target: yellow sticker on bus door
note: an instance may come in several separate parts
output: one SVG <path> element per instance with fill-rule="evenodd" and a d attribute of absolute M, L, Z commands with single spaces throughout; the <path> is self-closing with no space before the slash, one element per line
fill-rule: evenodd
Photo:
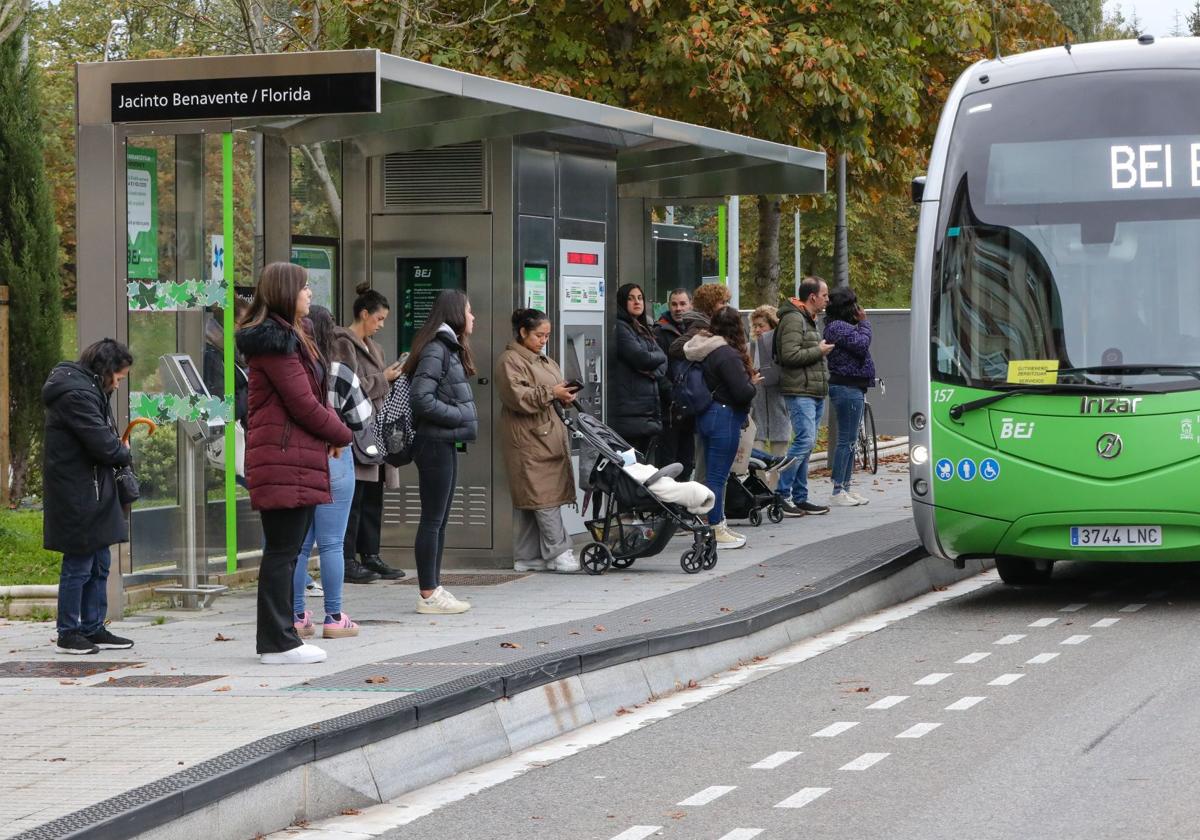
<path fill-rule="evenodd" d="M 1059 366 L 1059 360 L 1013 360 L 1008 363 L 1007 382 L 1014 384 L 1043 385 L 1052 385 L 1056 383 Z"/>

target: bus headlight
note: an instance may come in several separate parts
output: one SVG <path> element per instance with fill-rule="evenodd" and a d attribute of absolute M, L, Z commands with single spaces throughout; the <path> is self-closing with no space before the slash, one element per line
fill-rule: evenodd
<path fill-rule="evenodd" d="M 911 427 L 916 431 L 923 431 L 926 426 L 926 416 L 920 412 L 916 412 L 911 416 L 910 421 Z"/>
<path fill-rule="evenodd" d="M 925 496 L 928 491 L 928 483 L 923 479 L 916 479 L 913 483 L 913 489 L 917 496 Z"/>
<path fill-rule="evenodd" d="M 929 458 L 928 449 L 923 445 L 914 445 L 910 451 L 910 459 L 912 464 L 917 465 L 923 465 L 927 463 Z"/>

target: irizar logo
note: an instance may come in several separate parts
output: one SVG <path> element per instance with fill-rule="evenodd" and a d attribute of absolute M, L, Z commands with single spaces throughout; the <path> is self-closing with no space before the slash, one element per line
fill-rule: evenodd
<path fill-rule="evenodd" d="M 1034 433 L 1036 422 L 1015 421 L 1010 417 L 1006 417 L 1001 420 L 1000 439 L 1031 439 Z"/>
<path fill-rule="evenodd" d="M 1134 398 L 1120 397 L 1082 397 L 1080 404 L 1080 414 L 1129 414 L 1136 413 L 1138 404 L 1142 401 L 1141 397 Z"/>

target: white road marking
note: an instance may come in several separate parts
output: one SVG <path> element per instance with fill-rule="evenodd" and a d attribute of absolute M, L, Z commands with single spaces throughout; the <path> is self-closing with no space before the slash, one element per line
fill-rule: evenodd
<path fill-rule="evenodd" d="M 1045 664 L 1051 661 L 1060 655 L 1056 652 L 1050 652 L 1048 653 L 1041 653 L 1027 660 L 1026 664 Z"/>
<path fill-rule="evenodd" d="M 775 769 L 787 762 L 802 754 L 800 751 L 781 751 L 773 754 L 755 764 L 751 765 L 750 769 Z"/>
<path fill-rule="evenodd" d="M 783 800 L 774 806 L 777 808 L 801 808 L 812 802 L 831 790 L 831 788 L 813 787 L 802 789 L 795 794 Z"/>
<path fill-rule="evenodd" d="M 766 660 L 700 680 L 697 688 L 672 694 L 629 710 L 629 714 L 590 724 L 529 748 L 401 796 L 390 802 L 362 809 L 362 815 L 336 817 L 313 824 L 312 829 L 281 831 L 268 836 L 273 840 L 320 840 L 328 834 L 368 819 L 382 827 L 379 833 L 412 823 L 443 808 L 529 772 L 643 728 L 752 682 L 881 630 L 923 611 L 991 585 L 998 579 L 994 572 L 989 571 L 864 617 L 772 653 Z M 649 835 L 626 835 L 620 840 L 638 840 Z"/>
<path fill-rule="evenodd" d="M 913 739 L 920 738 L 942 725 L 939 723 L 933 723 L 927 722 L 916 724 L 894 737 L 899 738 L 904 738 Z"/>
<path fill-rule="evenodd" d="M 866 707 L 869 710 L 882 710 L 889 709 L 908 699 L 908 696 L 887 696 Z"/>
<path fill-rule="evenodd" d="M 648 826 L 636 825 L 618 835 L 614 836 L 611 840 L 643 840 L 648 837 L 661 830 L 663 826 Z"/>
<path fill-rule="evenodd" d="M 967 696 L 947 706 L 945 710 L 952 711 L 963 711 L 971 708 L 987 698 L 979 696 Z"/>
<path fill-rule="evenodd" d="M 1113 626 L 1120 621 L 1120 618 L 1112 617 L 1101 619 L 1090 625 L 1093 628 L 1104 628 Z"/>
<path fill-rule="evenodd" d="M 884 759 L 890 755 L 890 753 L 865 753 L 852 761 L 842 766 L 839 770 L 850 771 L 863 771 L 871 767 Z"/>
<path fill-rule="evenodd" d="M 914 685 L 923 686 L 934 685 L 939 683 L 952 675 L 952 673 L 932 673 L 914 682 Z"/>
<path fill-rule="evenodd" d="M 711 786 L 677 803 L 680 806 L 703 806 L 723 796 L 736 789 L 736 786 Z"/>
<path fill-rule="evenodd" d="M 974 664 L 979 662 L 991 655 L 991 652 L 974 652 L 963 657 L 956 661 L 956 664 Z"/>
<path fill-rule="evenodd" d="M 1080 645 L 1092 637 L 1089 635 L 1073 635 L 1059 643 L 1062 645 Z"/>
<path fill-rule="evenodd" d="M 755 828 L 737 828 L 718 839 L 721 840 L 750 840 L 763 832 L 763 829 Z"/>
<path fill-rule="evenodd" d="M 993 643 L 996 645 L 1009 645 L 1014 644 L 1025 638 L 1025 634 L 1010 634 L 1004 636 Z"/>
<path fill-rule="evenodd" d="M 1058 610 L 1061 612 L 1077 612 L 1089 606 L 1085 603 L 1072 603 Z"/>
<path fill-rule="evenodd" d="M 1027 626 L 1033 628 L 1038 628 L 1050 626 L 1060 620 L 1056 617 L 1039 618 Z"/>
<path fill-rule="evenodd" d="M 857 721 L 842 721 L 833 723 L 817 732 L 813 733 L 812 737 L 827 737 L 825 738 L 835 737 L 852 728 L 858 725 Z"/>
<path fill-rule="evenodd" d="M 1005 686 L 1013 684 L 1025 675 L 1021 673 L 1008 673 L 1000 676 L 989 682 L 988 685 L 999 686 Z"/>
<path fill-rule="evenodd" d="M 1127 613 L 1133 613 L 1142 609 L 1147 605 L 1144 603 L 1133 603 L 1119 609 L 1118 612 Z"/>

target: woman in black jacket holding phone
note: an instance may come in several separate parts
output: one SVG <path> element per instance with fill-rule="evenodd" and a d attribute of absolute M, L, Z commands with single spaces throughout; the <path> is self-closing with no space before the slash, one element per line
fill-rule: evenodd
<path fill-rule="evenodd" d="M 468 377 L 476 374 L 469 343 L 475 320 L 467 296 L 461 290 L 443 290 L 435 300 L 428 319 L 415 336 L 402 372 L 411 378 L 411 399 L 415 429 L 412 458 L 418 470 L 421 516 L 414 547 L 419 587 L 418 614 L 454 614 L 467 611 L 471 605 L 454 597 L 439 584 L 447 521 L 456 483 L 458 445 L 474 441 L 478 433 L 478 415 Z"/>
<path fill-rule="evenodd" d="M 617 320 L 614 337 L 615 349 L 611 374 L 612 386 L 609 391 L 612 402 L 608 412 L 610 427 L 644 456 L 654 441 L 662 432 L 660 386 L 666 375 L 667 357 L 655 339 L 647 318 L 644 294 L 640 286 L 631 283 L 621 286 L 617 292 Z"/>

